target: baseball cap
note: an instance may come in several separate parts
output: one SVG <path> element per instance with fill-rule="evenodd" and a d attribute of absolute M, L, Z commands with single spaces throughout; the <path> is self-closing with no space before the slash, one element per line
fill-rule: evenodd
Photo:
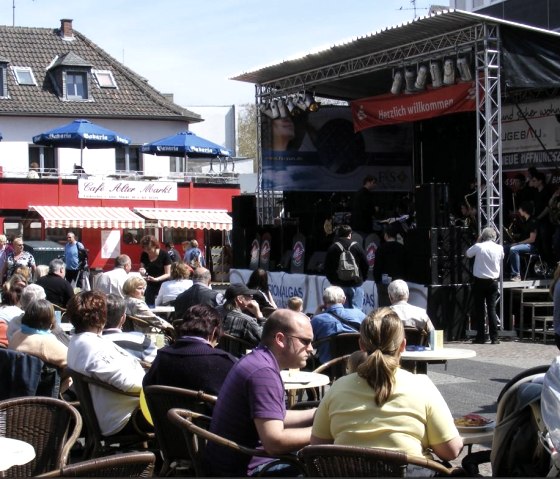
<path fill-rule="evenodd" d="M 233 283 L 227 288 L 225 292 L 225 296 L 226 300 L 230 300 L 240 295 L 252 295 L 257 294 L 256 290 L 249 289 L 245 284 L 241 283 Z"/>

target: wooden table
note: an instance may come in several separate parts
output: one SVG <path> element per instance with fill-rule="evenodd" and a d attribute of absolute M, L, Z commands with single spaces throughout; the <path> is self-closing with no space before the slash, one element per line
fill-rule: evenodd
<path fill-rule="evenodd" d="M 296 394 L 297 390 L 319 387 L 329 384 L 330 379 L 327 375 L 313 372 L 296 370 L 282 370 L 281 375 L 288 398 L 288 407 L 293 406 L 296 402 Z"/>
<path fill-rule="evenodd" d="M 432 350 L 428 349 L 423 351 L 404 351 L 401 355 L 401 359 L 407 361 L 412 361 L 416 363 L 424 363 L 421 369 L 423 373 L 426 371 L 426 365 L 432 362 L 440 363 L 441 362 L 445 362 L 449 360 L 464 359 L 472 358 L 476 356 L 476 351 L 468 349 L 454 348 L 443 348 Z"/>
<path fill-rule="evenodd" d="M 0 437 L 0 471 L 5 471 L 13 466 L 26 464 L 34 459 L 36 454 L 33 446 L 26 442 L 20 440 L 3 437 Z"/>

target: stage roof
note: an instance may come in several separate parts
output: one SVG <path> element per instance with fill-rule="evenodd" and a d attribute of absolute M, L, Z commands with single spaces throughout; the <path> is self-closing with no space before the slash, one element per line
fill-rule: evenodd
<path fill-rule="evenodd" d="M 425 16 L 407 23 L 362 36 L 348 42 L 334 45 L 328 49 L 308 54 L 300 58 L 289 60 L 238 75 L 231 79 L 266 86 L 273 97 L 293 93 L 305 88 L 314 92 L 316 96 L 349 101 L 387 92 L 391 85 L 393 69 L 448 55 L 455 55 L 463 49 L 471 47 L 480 38 L 474 27 L 487 23 L 500 26 L 502 32 L 521 34 L 515 42 L 521 43 L 527 38 L 546 42 L 558 42 L 560 34 L 555 32 L 468 12 L 453 10 Z"/>

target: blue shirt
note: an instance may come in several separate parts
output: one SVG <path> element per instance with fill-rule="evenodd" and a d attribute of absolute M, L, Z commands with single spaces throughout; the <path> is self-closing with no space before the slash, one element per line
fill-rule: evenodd
<path fill-rule="evenodd" d="M 345 308 L 340 304 L 335 304 L 322 313 L 313 316 L 311 323 L 315 341 L 328 337 L 342 333 L 350 333 L 359 331 L 360 326 L 366 315 L 360 310 L 356 308 Z M 330 349 L 327 341 L 318 346 L 317 354 L 321 365 L 331 359 Z M 339 316 L 355 325 L 355 328 L 343 323 L 329 312 L 333 311 Z"/>
<path fill-rule="evenodd" d="M 65 245 L 65 264 L 67 270 L 78 270 L 79 265 L 78 246 L 78 241 L 73 244 L 67 243 Z"/>

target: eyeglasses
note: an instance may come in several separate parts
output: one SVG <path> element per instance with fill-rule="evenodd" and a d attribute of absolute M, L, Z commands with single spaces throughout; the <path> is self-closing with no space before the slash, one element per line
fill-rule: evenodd
<path fill-rule="evenodd" d="M 288 337 L 297 339 L 306 347 L 307 347 L 312 344 L 312 339 L 306 338 L 302 338 L 298 336 L 286 335 Z"/>

